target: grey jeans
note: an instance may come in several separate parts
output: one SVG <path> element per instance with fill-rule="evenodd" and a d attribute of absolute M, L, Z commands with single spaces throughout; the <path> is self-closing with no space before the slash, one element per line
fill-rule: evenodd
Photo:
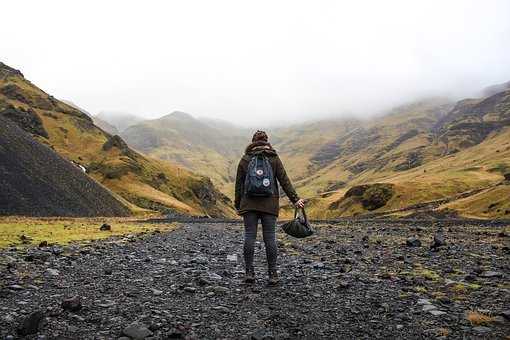
<path fill-rule="evenodd" d="M 262 226 L 263 238 L 265 246 L 266 256 L 269 270 L 275 270 L 277 262 L 277 248 L 275 232 L 277 216 L 269 214 L 254 211 L 250 211 L 243 214 L 245 230 L 244 247 L 244 254 L 245 266 L 247 271 L 253 271 L 254 251 L 254 245 L 256 240 L 258 223 L 260 219 Z"/>

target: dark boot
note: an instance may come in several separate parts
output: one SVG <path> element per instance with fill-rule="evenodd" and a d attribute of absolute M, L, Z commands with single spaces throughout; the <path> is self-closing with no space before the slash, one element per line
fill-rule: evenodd
<path fill-rule="evenodd" d="M 252 268 L 246 270 L 245 279 L 244 278 L 245 283 L 249 283 L 250 284 L 255 282 L 255 276 L 254 269 Z"/>
<path fill-rule="evenodd" d="M 279 283 L 279 279 L 278 274 L 276 269 L 270 269 L 269 272 L 269 277 L 268 284 L 272 286 L 276 285 Z"/>

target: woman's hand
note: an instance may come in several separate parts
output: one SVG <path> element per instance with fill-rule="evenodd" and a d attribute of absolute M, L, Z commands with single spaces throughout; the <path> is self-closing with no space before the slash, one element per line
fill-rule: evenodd
<path fill-rule="evenodd" d="M 295 207 L 300 209 L 304 208 L 305 204 L 305 200 L 304 199 L 300 199 L 295 203 Z"/>

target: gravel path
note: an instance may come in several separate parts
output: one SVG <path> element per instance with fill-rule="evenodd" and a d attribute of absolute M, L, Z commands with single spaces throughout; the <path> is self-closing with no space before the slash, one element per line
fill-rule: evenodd
<path fill-rule="evenodd" d="M 267 287 L 263 243 L 256 247 L 257 282 L 253 285 L 243 285 L 242 246 L 242 228 L 234 223 L 186 223 L 171 233 L 155 233 L 96 242 L 79 246 L 34 248 L 26 250 L 5 250 L 0 253 L 0 339 L 16 339 L 28 332 L 27 339 L 163 339 L 183 338 L 194 339 L 372 339 L 376 338 L 407 339 L 507 339 L 510 334 L 510 237 L 501 226 L 451 225 L 443 228 L 427 223 L 346 222 L 333 225 L 319 225 L 317 235 L 304 240 L 294 240 L 279 232 L 281 284 L 276 287 Z M 489 318 L 485 322 L 467 321 L 469 311 Z M 430 248 L 435 235 L 437 247 Z"/>

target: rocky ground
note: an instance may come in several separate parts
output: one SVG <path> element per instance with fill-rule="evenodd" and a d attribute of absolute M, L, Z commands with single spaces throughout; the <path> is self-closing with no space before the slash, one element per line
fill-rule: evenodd
<path fill-rule="evenodd" d="M 177 231 L 133 236 L 64 247 L 49 246 L 27 249 L 7 249 L 0 252 L 0 339 L 124 339 L 300 339 L 370 339 L 379 338 L 426 339 L 430 338 L 465 339 L 508 339 L 510 335 L 510 240 L 508 227 L 493 225 L 464 225 L 459 222 L 447 224 L 420 222 L 395 223 L 375 221 L 347 221 L 317 226 L 317 235 L 303 240 L 292 239 L 279 232 L 281 285 L 274 287 L 267 287 L 263 243 L 257 247 L 257 282 L 253 285 L 243 284 L 242 247 L 242 228 L 237 223 L 183 223 Z"/>

